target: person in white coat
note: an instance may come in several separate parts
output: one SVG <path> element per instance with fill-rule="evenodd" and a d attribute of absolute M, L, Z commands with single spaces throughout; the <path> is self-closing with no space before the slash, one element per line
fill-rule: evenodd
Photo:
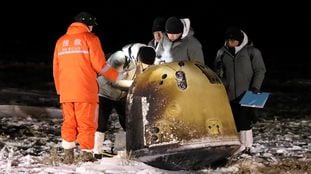
<path fill-rule="evenodd" d="M 107 61 L 112 66 L 124 75 L 123 79 L 113 82 L 109 80 L 102 76 L 98 76 L 99 94 L 99 112 L 98 127 L 95 133 L 95 143 L 93 151 L 96 158 L 101 158 L 104 146 L 103 145 L 105 138 L 105 132 L 109 130 L 108 122 L 111 114 L 114 109 L 119 117 L 119 122 L 125 132 L 126 130 L 126 119 L 125 115 L 126 105 L 126 97 L 129 89 L 134 79 L 137 72 L 144 69 L 150 65 L 154 64 L 155 55 L 155 51 L 153 47 L 140 43 L 132 43 L 134 44 L 129 44 L 123 47 L 121 50 L 117 51 L 110 56 Z"/>

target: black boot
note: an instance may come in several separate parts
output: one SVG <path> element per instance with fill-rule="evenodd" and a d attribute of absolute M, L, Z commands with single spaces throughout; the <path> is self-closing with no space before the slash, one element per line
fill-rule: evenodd
<path fill-rule="evenodd" d="M 63 163 L 66 164 L 72 164 L 74 161 L 74 149 L 73 148 L 71 149 L 64 149 L 64 158 Z"/>
<path fill-rule="evenodd" d="M 83 162 L 92 162 L 96 161 L 96 158 L 94 157 L 92 152 L 82 151 L 82 153 L 81 158 Z"/>

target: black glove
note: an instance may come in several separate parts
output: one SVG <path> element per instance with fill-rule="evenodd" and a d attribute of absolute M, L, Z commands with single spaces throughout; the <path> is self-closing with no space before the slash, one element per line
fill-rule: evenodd
<path fill-rule="evenodd" d="M 250 89 L 253 93 L 257 94 L 261 92 L 260 91 L 259 89 L 255 87 L 251 87 Z"/>

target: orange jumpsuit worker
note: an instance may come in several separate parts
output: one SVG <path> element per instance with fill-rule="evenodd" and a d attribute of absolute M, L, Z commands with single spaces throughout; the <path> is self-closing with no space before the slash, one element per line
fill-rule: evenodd
<path fill-rule="evenodd" d="M 95 17 L 87 12 L 81 12 L 75 17 L 75 21 L 69 26 L 66 33 L 58 39 L 55 48 L 53 62 L 53 71 L 54 81 L 57 93 L 60 97 L 60 101 L 63 114 L 63 123 L 61 128 L 62 146 L 65 152 L 64 163 L 69 164 L 74 162 L 74 150 L 76 139 L 79 144 L 82 152 L 82 161 L 93 161 L 93 157 L 92 150 L 94 146 L 94 135 L 97 128 L 98 112 L 98 96 L 97 73 L 98 73 L 113 81 L 117 79 L 119 74 L 116 70 L 106 63 L 106 59 L 99 39 L 96 35 L 92 33 L 93 26 L 97 25 Z"/>

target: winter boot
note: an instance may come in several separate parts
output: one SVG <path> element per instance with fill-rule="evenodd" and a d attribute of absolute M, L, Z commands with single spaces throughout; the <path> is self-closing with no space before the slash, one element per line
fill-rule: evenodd
<path fill-rule="evenodd" d="M 96 131 L 98 132 L 95 132 L 94 149 L 93 148 L 94 156 L 95 158 L 99 159 L 101 158 L 101 154 L 103 150 L 104 145 L 103 147 L 103 145 L 105 137 L 105 133 L 100 132 Z"/>
<path fill-rule="evenodd" d="M 122 130 L 119 130 L 115 135 L 114 150 L 116 151 L 120 151 L 125 150 L 126 142 L 126 132 Z"/>
<path fill-rule="evenodd" d="M 245 144 L 245 131 L 240 131 L 239 134 L 240 143 L 241 143 L 240 147 L 236 152 L 235 150 L 234 155 L 239 155 L 246 149 Z"/>
<path fill-rule="evenodd" d="M 82 151 L 81 160 L 84 162 L 92 162 L 96 161 L 96 158 L 94 157 L 92 152 L 86 151 Z"/>
<path fill-rule="evenodd" d="M 253 144 L 253 136 L 252 129 L 248 130 L 246 130 L 240 131 L 240 135 L 241 147 L 239 151 L 246 154 L 251 155 L 251 148 Z"/>
<path fill-rule="evenodd" d="M 64 149 L 64 158 L 63 163 L 66 164 L 72 164 L 74 161 L 74 149 L 73 148 L 71 149 Z"/>

